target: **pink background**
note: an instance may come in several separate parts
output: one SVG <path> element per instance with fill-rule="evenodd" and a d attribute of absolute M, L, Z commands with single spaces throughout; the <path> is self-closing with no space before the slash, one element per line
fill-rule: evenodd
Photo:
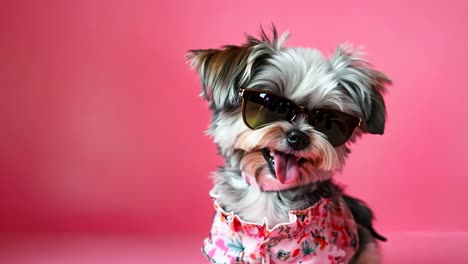
<path fill-rule="evenodd" d="M 286 45 L 316 47 L 329 54 L 339 42 L 351 42 L 364 47 L 371 62 L 394 80 L 387 96 L 388 122 L 384 136 L 366 136 L 355 145 L 345 170 L 338 179 L 348 185 L 349 192 L 367 201 L 377 214 L 377 228 L 384 234 L 407 232 L 468 232 L 467 193 L 468 187 L 468 131 L 467 88 L 468 2 L 464 1 L 343 1 L 182 1 L 50 1 L 13 1 L 1 4 L 0 17 L 0 231 L 10 237 L 44 234 L 48 237 L 64 234 L 125 235 L 180 239 L 190 236 L 195 242 L 189 248 L 198 252 L 199 243 L 207 234 L 212 215 L 212 207 L 208 193 L 212 183 L 208 176 L 222 162 L 216 155 L 216 147 L 204 133 L 210 118 L 206 103 L 198 96 L 201 87 L 198 76 L 187 66 L 183 55 L 191 48 L 215 48 L 225 44 L 242 44 L 244 32 L 256 35 L 261 24 L 268 28 L 273 21 L 281 32 L 289 30 L 292 34 Z"/>

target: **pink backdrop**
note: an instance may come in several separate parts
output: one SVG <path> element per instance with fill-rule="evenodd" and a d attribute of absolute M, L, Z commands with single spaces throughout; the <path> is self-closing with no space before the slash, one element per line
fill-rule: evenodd
<path fill-rule="evenodd" d="M 466 192 L 468 188 L 468 131 L 467 46 L 468 5 L 466 1 L 399 1 L 380 3 L 372 1 L 289 1 L 287 5 L 282 1 L 177 1 L 87 1 L 14 1 L 2 4 L 0 18 L 0 232 L 80 232 L 128 233 L 184 236 L 189 233 L 200 239 L 207 234 L 212 214 L 208 192 L 211 186 L 208 174 L 221 164 L 211 139 L 202 134 L 209 121 L 207 106 L 198 96 L 200 85 L 198 77 L 185 63 L 184 54 L 190 48 L 214 48 L 222 44 L 242 44 L 244 31 L 256 35 L 260 25 L 269 26 L 273 21 L 282 33 L 287 29 L 293 34 L 287 44 L 316 47 L 329 54 L 338 43 L 349 41 L 365 47 L 370 62 L 393 78 L 394 85 L 386 97 L 389 115 L 385 136 L 366 136 L 355 145 L 346 169 L 339 179 L 348 185 L 351 193 L 364 199 L 373 207 L 378 218 L 377 226 L 382 233 L 397 231 L 468 231 L 468 220 Z"/>

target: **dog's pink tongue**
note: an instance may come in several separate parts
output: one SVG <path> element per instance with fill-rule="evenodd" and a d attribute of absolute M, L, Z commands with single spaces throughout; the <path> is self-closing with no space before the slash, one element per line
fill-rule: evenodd
<path fill-rule="evenodd" d="M 284 153 L 280 152 L 275 152 L 274 157 L 275 166 L 275 170 L 276 176 L 281 183 L 284 184 L 290 183 L 294 181 L 298 178 L 299 174 L 298 166 L 296 158 L 294 155 L 288 155 Z"/>

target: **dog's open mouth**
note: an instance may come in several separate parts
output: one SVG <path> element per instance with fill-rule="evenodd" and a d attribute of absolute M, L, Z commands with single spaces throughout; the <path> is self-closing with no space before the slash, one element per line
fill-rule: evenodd
<path fill-rule="evenodd" d="M 283 184 L 287 184 L 295 181 L 299 176 L 299 168 L 302 163 L 306 160 L 291 154 L 287 154 L 276 150 L 271 150 L 267 148 L 263 148 L 262 153 L 267 163 L 269 168 L 272 175 L 277 178 L 279 182 Z"/>

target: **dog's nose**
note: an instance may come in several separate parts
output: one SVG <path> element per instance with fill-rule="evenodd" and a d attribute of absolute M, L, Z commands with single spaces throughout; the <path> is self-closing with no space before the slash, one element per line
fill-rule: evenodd
<path fill-rule="evenodd" d="M 297 129 L 291 129 L 287 134 L 287 140 L 290 147 L 296 150 L 301 150 L 305 148 L 309 145 L 310 141 L 308 135 L 305 133 Z"/>

